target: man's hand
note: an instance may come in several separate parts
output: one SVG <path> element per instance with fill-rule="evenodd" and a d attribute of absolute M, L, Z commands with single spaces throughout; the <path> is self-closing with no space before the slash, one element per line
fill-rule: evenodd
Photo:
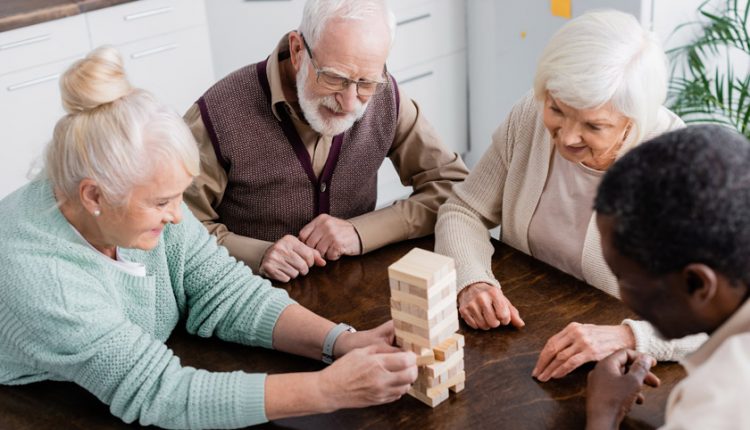
<path fill-rule="evenodd" d="M 631 349 L 635 348 L 635 339 L 631 329 L 627 325 L 607 326 L 584 324 L 573 322 L 560 332 L 551 337 L 547 342 L 540 354 L 532 375 L 540 381 L 545 382 L 552 378 L 561 378 L 585 363 L 600 360 L 618 350 L 625 348 Z"/>
<path fill-rule="evenodd" d="M 458 296 L 459 312 L 468 325 L 472 327 L 487 330 L 503 325 L 511 324 L 518 328 L 524 327 L 525 323 L 521 318 L 518 311 L 503 294 L 500 289 L 490 284 L 484 283 L 476 283 L 468 286 L 463 289 Z"/>
<path fill-rule="evenodd" d="M 300 275 L 306 275 L 312 265 L 324 266 L 326 262 L 318 251 L 309 247 L 292 235 L 286 235 L 280 239 L 267 249 L 262 259 L 260 269 L 260 274 L 281 282 L 286 282 Z"/>
<path fill-rule="evenodd" d="M 643 403 L 644 398 L 641 392 L 643 384 L 655 387 L 659 387 L 660 381 L 649 369 L 656 364 L 656 360 L 651 357 L 632 350 L 622 349 L 603 359 L 596 366 L 588 375 L 586 407 L 587 415 L 587 429 L 616 429 L 630 410 L 635 402 Z"/>
<path fill-rule="evenodd" d="M 336 260 L 345 255 L 361 255 L 360 238 L 353 225 L 348 221 L 333 217 L 327 214 L 321 214 L 314 219 L 300 230 L 298 238 L 308 246 L 318 251 L 320 255 L 329 260 Z"/>

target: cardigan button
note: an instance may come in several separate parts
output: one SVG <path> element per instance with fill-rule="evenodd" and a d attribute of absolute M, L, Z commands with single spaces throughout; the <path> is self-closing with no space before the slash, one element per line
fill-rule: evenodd
<path fill-rule="evenodd" d="M 325 192 L 327 188 L 327 186 L 325 182 L 323 182 L 322 184 L 321 182 L 320 190 L 321 192 Z"/>

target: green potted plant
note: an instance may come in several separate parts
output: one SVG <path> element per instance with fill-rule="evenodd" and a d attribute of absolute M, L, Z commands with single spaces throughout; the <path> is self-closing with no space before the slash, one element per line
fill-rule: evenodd
<path fill-rule="evenodd" d="M 675 32 L 690 30 L 695 31 L 695 36 L 690 42 L 667 51 L 672 64 L 670 86 L 669 107 L 687 123 L 705 122 L 718 123 L 733 127 L 750 139 L 750 76 L 747 70 L 736 70 L 750 63 L 750 36 L 748 26 L 750 7 L 750 0 L 723 0 L 719 2 L 708 0 L 699 7 L 700 21 L 686 23 L 678 26 Z"/>

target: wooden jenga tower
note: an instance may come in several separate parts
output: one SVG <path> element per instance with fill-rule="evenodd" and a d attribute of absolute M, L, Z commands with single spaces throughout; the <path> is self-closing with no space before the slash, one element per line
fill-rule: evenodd
<path fill-rule="evenodd" d="M 397 344 L 403 348 L 415 352 L 418 356 L 419 376 L 408 393 L 433 408 L 449 397 L 449 389 L 454 392 L 463 391 L 465 378 L 463 357 L 464 337 L 458 333 L 458 314 L 456 304 L 456 273 L 453 259 L 418 248 L 415 248 L 389 267 L 389 274 L 391 294 L 391 309 Z"/>

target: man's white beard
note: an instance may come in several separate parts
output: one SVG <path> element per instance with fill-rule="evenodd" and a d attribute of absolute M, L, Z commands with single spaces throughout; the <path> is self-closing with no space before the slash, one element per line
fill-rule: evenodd
<path fill-rule="evenodd" d="M 324 119 L 320 111 L 321 107 L 325 107 L 337 113 L 341 111 L 341 108 L 333 95 L 324 96 L 317 99 L 310 97 L 306 94 L 306 82 L 309 72 L 309 58 L 304 57 L 301 69 L 297 74 L 296 78 L 297 90 L 299 102 L 305 118 L 313 129 L 322 135 L 333 136 L 340 134 L 352 127 L 354 123 L 362 117 L 367 109 L 368 103 L 363 103 L 359 100 L 355 101 L 357 105 L 353 112 L 342 118 L 336 118 Z"/>

